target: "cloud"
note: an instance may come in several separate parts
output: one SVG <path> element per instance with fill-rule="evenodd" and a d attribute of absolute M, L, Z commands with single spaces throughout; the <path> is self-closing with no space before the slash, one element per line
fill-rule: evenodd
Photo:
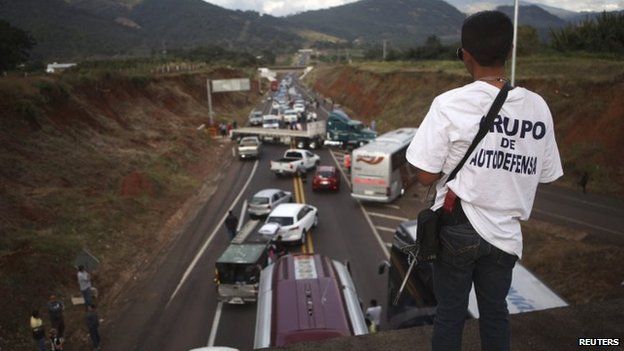
<path fill-rule="evenodd" d="M 337 6 L 356 1 L 358 0 L 318 0 L 314 1 L 304 0 L 203 0 L 230 9 L 251 10 L 276 16 L 283 16 L 299 12 Z M 574 11 L 603 11 L 624 10 L 624 0 L 524 0 L 529 2 L 538 3 Z M 472 12 L 488 8 L 493 8 L 497 6 L 500 1 L 459 0 L 467 8 Z M 513 4 L 512 0 L 508 1 Z"/>
<path fill-rule="evenodd" d="M 337 6 L 356 1 L 357 0 L 317 0 L 315 1 L 303 0 L 221 0 L 211 0 L 207 1 L 216 5 L 231 9 L 252 10 L 277 16 L 282 16 L 299 12 Z"/>

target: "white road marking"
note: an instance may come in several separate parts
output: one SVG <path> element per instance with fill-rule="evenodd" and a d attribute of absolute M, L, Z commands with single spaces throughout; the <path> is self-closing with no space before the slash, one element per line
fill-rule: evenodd
<path fill-rule="evenodd" d="M 385 204 L 382 206 L 389 208 L 397 210 L 400 210 L 400 206 L 396 205 L 389 204 Z"/>
<path fill-rule="evenodd" d="M 210 334 L 207 345 L 209 347 L 215 346 L 214 345 L 218 328 L 220 322 L 220 318 L 222 313 L 223 302 L 219 301 L 217 305 L 217 307 L 213 320 Z"/>
<path fill-rule="evenodd" d="M 227 212 L 232 210 L 243 194 L 246 190 L 257 169 L 259 163 L 256 159 L 254 166 L 250 175 L 247 181 L 229 208 L 214 229 L 192 261 L 188 268 L 186 270 L 176 288 L 165 307 L 165 311 L 171 302 L 194 268 L 198 261 L 214 238 L 216 234 L 219 230 L 223 224 L 227 216 Z"/>
<path fill-rule="evenodd" d="M 241 229 L 244 222 L 245 215 L 247 208 L 248 204 L 247 200 L 245 200 L 241 208 L 241 213 L 238 221 L 237 228 L 237 233 L 240 232 Z"/>
<path fill-rule="evenodd" d="M 386 257 L 387 258 L 391 257 L 390 256 L 388 249 L 378 232 L 368 214 L 359 200 L 356 200 L 359 206 L 374 234 L 376 238 Z"/>
<path fill-rule="evenodd" d="M 376 226 L 377 229 L 382 231 L 389 232 L 393 233 L 396 232 L 396 229 L 391 228 L 382 226 Z"/>
<path fill-rule="evenodd" d="M 382 239 L 374 225 L 368 214 L 359 200 L 355 200 L 358 204 L 373 233 L 379 244 L 387 259 L 390 256 L 389 251 L 385 243 Z M 339 166 L 338 162 L 330 149 L 330 154 L 338 167 L 337 167 L 340 171 L 343 177 L 351 188 L 351 183 L 345 173 L 343 169 Z"/>
<path fill-rule="evenodd" d="M 409 218 L 402 217 L 384 214 L 382 213 L 373 212 L 369 212 L 367 213 L 371 216 L 378 217 L 395 220 L 399 221 L 404 222 L 409 220 Z"/>
<path fill-rule="evenodd" d="M 618 235 L 624 235 L 624 232 L 622 232 L 603 227 L 594 225 L 583 221 L 573 219 L 568 217 L 555 214 L 545 211 L 533 208 L 533 212 L 541 213 L 541 214 L 557 218 L 563 220 L 581 225 L 598 230 L 607 232 Z"/>

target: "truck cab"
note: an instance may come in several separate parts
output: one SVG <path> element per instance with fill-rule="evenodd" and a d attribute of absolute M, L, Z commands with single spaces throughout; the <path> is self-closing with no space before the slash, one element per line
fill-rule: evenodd
<path fill-rule="evenodd" d="M 376 132 L 367 128 L 359 121 L 353 120 L 346 115 L 343 111 L 335 110 L 329 114 L 327 122 L 327 143 L 330 144 L 352 146 L 361 146 L 375 139 L 377 135 Z"/>

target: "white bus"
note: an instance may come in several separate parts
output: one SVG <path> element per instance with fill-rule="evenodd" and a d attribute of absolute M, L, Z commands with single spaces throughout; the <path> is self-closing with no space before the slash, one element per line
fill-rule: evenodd
<path fill-rule="evenodd" d="M 352 186 L 352 197 L 363 201 L 386 202 L 391 202 L 403 193 L 406 188 L 414 181 L 415 170 L 409 166 L 405 157 L 407 149 L 416 132 L 417 128 L 403 128 L 383 134 L 367 144 L 354 150 L 352 154 L 352 170 L 351 174 Z"/>

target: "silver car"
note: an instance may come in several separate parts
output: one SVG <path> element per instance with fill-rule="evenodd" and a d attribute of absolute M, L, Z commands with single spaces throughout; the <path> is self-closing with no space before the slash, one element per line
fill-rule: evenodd
<path fill-rule="evenodd" d="M 283 203 L 287 203 L 292 201 L 292 193 L 278 189 L 264 189 L 255 194 L 248 203 L 248 212 L 252 218 L 267 215 L 277 206 Z"/>

